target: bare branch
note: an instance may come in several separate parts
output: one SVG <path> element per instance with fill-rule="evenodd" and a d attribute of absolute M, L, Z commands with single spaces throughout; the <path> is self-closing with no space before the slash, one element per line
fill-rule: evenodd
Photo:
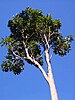
<path fill-rule="evenodd" d="M 15 59 L 22 58 L 18 55 L 13 51 L 12 50 L 13 55 L 17 58 Z"/>
<path fill-rule="evenodd" d="M 52 54 L 50 56 L 50 60 L 51 60 L 54 54 L 52 51 Z"/>
<path fill-rule="evenodd" d="M 12 50 L 11 50 L 13 54 L 16 58 L 17 59 L 22 58 L 27 59 L 27 57 L 21 57 Z"/>

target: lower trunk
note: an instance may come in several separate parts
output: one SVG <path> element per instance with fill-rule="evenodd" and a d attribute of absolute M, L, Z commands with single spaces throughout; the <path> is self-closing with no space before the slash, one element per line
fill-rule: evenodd
<path fill-rule="evenodd" d="M 49 54 L 47 48 L 45 52 L 47 67 L 48 73 L 48 83 L 50 88 L 51 96 L 52 100 L 58 100 L 58 97 L 55 85 L 54 81 L 54 77 L 53 76 L 51 67 Z"/>
<path fill-rule="evenodd" d="M 53 76 L 52 71 L 53 70 L 49 70 L 48 77 L 48 83 L 50 88 L 51 96 L 52 100 L 58 100 L 58 97 L 55 85 Z"/>

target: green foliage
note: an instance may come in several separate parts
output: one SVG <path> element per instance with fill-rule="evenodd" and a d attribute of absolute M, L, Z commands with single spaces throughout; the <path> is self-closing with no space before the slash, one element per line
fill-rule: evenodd
<path fill-rule="evenodd" d="M 6 72 L 10 71 L 14 71 L 12 72 L 16 75 L 17 73 L 17 75 L 21 73 L 24 69 L 23 67 L 24 63 L 22 59 L 18 58 L 17 58 L 13 55 L 11 51 L 9 51 L 8 55 L 4 57 L 8 60 L 7 61 L 3 61 L 2 65 L 1 63 L 2 70 Z"/>
<path fill-rule="evenodd" d="M 57 19 L 55 20 L 52 19 L 51 15 L 47 14 L 48 15 L 44 16 L 41 10 L 35 10 L 28 7 L 25 10 L 15 16 L 10 20 L 8 22 L 8 26 L 11 32 L 10 36 L 9 36 L 4 39 L 2 39 L 0 43 L 2 47 L 3 46 L 6 45 L 8 50 L 8 53 L 6 57 L 7 60 L 3 62 L 1 66 L 2 66 L 2 70 L 6 72 L 11 71 L 15 72 L 13 73 L 15 74 L 19 74 L 24 68 L 23 69 L 24 62 L 22 61 L 26 60 L 28 63 L 33 64 L 30 60 L 26 58 L 27 56 L 25 49 L 26 47 L 28 50 L 28 52 L 31 57 L 37 61 L 41 66 L 43 65 L 43 61 L 41 45 L 44 49 L 44 51 L 47 47 L 46 42 L 44 37 L 44 33 L 48 41 L 50 48 L 49 50 L 53 49 L 53 52 L 56 54 L 60 54 L 58 55 L 63 56 L 67 54 L 71 48 L 71 44 L 70 44 L 73 39 L 73 37 L 71 35 L 64 38 L 60 32 L 59 31 L 61 27 L 61 23 L 60 20 Z M 35 66 L 37 67 L 36 64 Z"/>
<path fill-rule="evenodd" d="M 4 72 L 13 71 L 14 74 L 17 75 L 21 73 L 22 71 L 23 70 L 24 70 L 23 66 L 24 64 L 22 60 L 18 59 L 19 60 L 15 60 L 13 63 L 9 60 L 7 61 L 3 61 L 2 66 L 1 64 L 2 69 Z"/>
<path fill-rule="evenodd" d="M 55 35 L 55 39 L 53 36 L 52 41 L 52 48 L 55 54 L 58 54 L 62 56 L 67 55 L 65 54 L 69 53 L 69 52 L 71 48 L 70 43 L 73 39 L 72 36 L 68 36 L 65 38 L 64 39 L 62 35 L 58 35 L 57 38 Z"/>

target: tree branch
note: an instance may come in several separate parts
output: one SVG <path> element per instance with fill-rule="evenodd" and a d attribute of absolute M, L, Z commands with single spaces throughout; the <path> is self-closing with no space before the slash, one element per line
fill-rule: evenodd
<path fill-rule="evenodd" d="M 48 49 L 49 51 L 50 47 L 46 36 L 44 33 L 44 36 L 46 44 L 46 48 L 44 49 Z"/>
<path fill-rule="evenodd" d="M 52 32 L 51 34 L 50 29 L 49 27 L 49 34 L 48 43 L 50 41 L 50 37 L 55 34 L 59 34 L 59 32 Z"/>
<path fill-rule="evenodd" d="M 50 61 L 52 58 L 54 53 L 52 51 L 52 54 L 50 56 Z"/>
<path fill-rule="evenodd" d="M 50 25 L 49 28 L 49 34 L 48 41 L 49 41 L 51 33 L 50 29 Z"/>
<path fill-rule="evenodd" d="M 28 52 L 28 48 L 26 48 L 26 46 L 24 42 L 23 42 L 25 49 L 27 57 L 27 59 L 29 59 L 33 64 L 38 66 L 39 69 L 42 73 L 47 82 L 48 82 L 48 77 L 46 73 L 42 67 L 34 58 L 30 57 L 29 53 Z"/>
<path fill-rule="evenodd" d="M 21 57 L 18 55 L 12 50 L 11 50 L 13 54 L 16 58 L 16 59 L 21 58 L 27 59 L 27 57 Z"/>
<path fill-rule="evenodd" d="M 46 73 L 40 64 L 34 59 L 33 59 L 30 57 L 27 49 L 25 49 L 26 51 L 27 56 L 29 60 L 33 63 L 38 66 L 39 70 L 41 71 L 43 75 L 46 80 L 47 81 L 48 81 L 48 77 L 47 77 Z"/>

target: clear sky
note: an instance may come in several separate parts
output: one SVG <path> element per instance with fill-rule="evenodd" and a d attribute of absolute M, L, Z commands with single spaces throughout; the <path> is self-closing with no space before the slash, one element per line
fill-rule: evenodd
<path fill-rule="evenodd" d="M 23 10 L 28 6 L 35 9 L 39 9 L 43 11 L 44 14 L 50 13 L 54 19 L 60 19 L 62 23 L 61 34 L 62 32 L 64 36 L 71 34 L 75 35 L 74 34 L 75 22 L 75 0 L 36 0 L 0 0 L 0 40 L 2 36 L 3 37 L 4 37 L 10 34 L 10 32 L 7 26 L 8 20 L 12 18 L 13 15 L 15 15 Z M 25 69 L 20 75 L 16 76 L 12 73 L 3 73 L 0 68 L 0 100 L 51 100 L 50 97 L 49 88 L 46 82 L 42 76 L 41 72 L 36 68 L 26 63 L 25 64 Z M 59 98 L 59 100 L 75 100 L 75 63 L 75 40 L 72 44 L 72 49 L 68 55 L 64 57 L 54 56 L 52 60 L 52 67 L 55 80 L 56 86 L 58 92 Z M 0 65 L 2 61 L 6 59 L 4 57 L 6 54 L 6 48 L 5 47 L 1 48 L 0 49 Z"/>

